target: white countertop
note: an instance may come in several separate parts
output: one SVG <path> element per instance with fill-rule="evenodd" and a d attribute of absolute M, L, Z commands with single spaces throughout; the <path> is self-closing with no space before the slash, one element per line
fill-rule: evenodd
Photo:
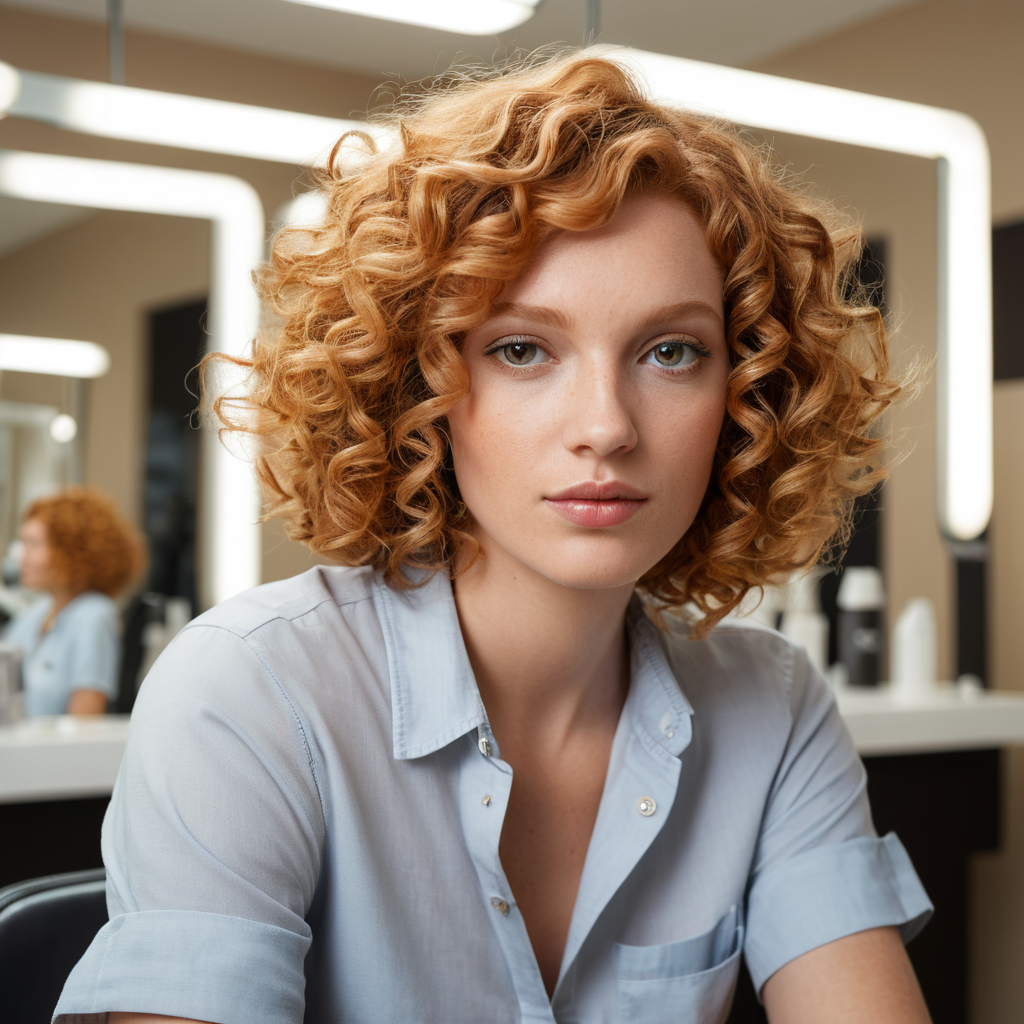
<path fill-rule="evenodd" d="M 59 716 L 30 719 L 13 725 L 0 725 L 0 803 L 110 795 L 125 748 L 129 716 L 104 715 L 100 716 Z"/>
<path fill-rule="evenodd" d="M 862 755 L 916 753 L 999 747 L 1024 743 L 1024 692 L 981 690 L 962 692 L 947 684 L 929 696 L 900 701 L 883 687 L 873 690 L 843 689 L 837 692 L 839 708 L 853 736 L 857 749 Z"/>
<path fill-rule="evenodd" d="M 884 688 L 867 691 L 844 689 L 837 693 L 839 706 L 861 755 L 934 752 L 1024 744 L 1024 692 L 981 691 L 965 695 L 948 685 L 929 696 L 908 701 L 897 700 Z M 127 740 L 128 716 L 71 717 L 59 716 L 0 726 L 0 803 L 110 795 Z"/>

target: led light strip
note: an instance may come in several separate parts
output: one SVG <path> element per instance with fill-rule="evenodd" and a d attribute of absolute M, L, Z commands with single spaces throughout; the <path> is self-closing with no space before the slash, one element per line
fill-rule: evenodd
<path fill-rule="evenodd" d="M 258 310 L 250 279 L 251 270 L 262 259 L 265 222 L 261 201 L 249 184 L 226 175 L 115 162 L 0 150 L 0 194 L 36 201 L 65 203 L 78 206 L 209 219 L 212 225 L 212 243 L 208 350 L 241 355 L 256 331 Z M 213 432 L 205 432 L 203 522 L 207 572 L 201 573 L 202 601 L 206 607 L 260 583 L 260 496 L 249 464 L 231 453 Z"/>
<path fill-rule="evenodd" d="M 48 123 L 61 128 L 111 138 L 308 166 L 322 162 L 343 133 L 352 130 L 364 131 L 383 141 L 386 133 L 365 123 L 116 85 L 78 80 L 35 72 L 19 71 L 20 88 L 8 102 L 8 115 Z M 0 95 L 4 90 L 4 78 L 0 71 Z"/>
<path fill-rule="evenodd" d="M 290 0 L 292 2 L 463 34 L 490 35 L 506 31 L 523 23 L 534 14 L 540 0 Z"/>
<path fill-rule="evenodd" d="M 87 341 L 6 334 L 0 334 L 0 371 L 17 371 L 86 379 L 104 376 L 110 368 L 110 357 L 106 349 L 95 343 Z"/>

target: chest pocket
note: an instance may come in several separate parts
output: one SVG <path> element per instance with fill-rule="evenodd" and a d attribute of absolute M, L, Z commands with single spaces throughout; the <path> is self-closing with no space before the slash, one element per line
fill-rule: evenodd
<path fill-rule="evenodd" d="M 741 909 L 734 906 L 712 929 L 700 935 L 670 943 L 651 946 L 631 946 L 616 943 L 618 995 L 621 1021 L 648 1024 L 720 1024 L 727 1019 L 738 974 L 744 932 Z"/>

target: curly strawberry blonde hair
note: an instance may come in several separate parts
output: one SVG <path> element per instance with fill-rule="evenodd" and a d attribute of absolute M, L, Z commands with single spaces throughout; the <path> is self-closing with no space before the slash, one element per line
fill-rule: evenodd
<path fill-rule="evenodd" d="M 672 551 L 640 579 L 639 588 L 671 608 L 693 601 L 704 614 L 699 636 L 737 604 L 750 589 L 814 563 L 848 537 L 851 502 L 881 482 L 883 441 L 872 427 L 900 388 L 889 376 L 885 330 L 878 309 L 846 298 L 863 243 L 859 229 L 827 226 L 836 215 L 800 191 L 730 124 L 650 102 L 636 78 L 620 63 L 583 52 L 501 71 L 452 74 L 397 102 L 383 120 L 396 129 L 397 144 L 380 153 L 363 137 L 369 155 L 356 166 L 342 159 L 342 139 L 319 180 L 328 214 L 317 228 L 281 230 L 257 279 L 268 322 L 253 346 L 247 402 L 258 414 L 241 423 L 216 402 L 222 422 L 260 437 L 257 471 L 268 497 L 267 516 L 283 516 L 290 535 L 324 557 L 348 565 L 373 565 L 397 586 L 407 585 L 406 566 L 442 569 L 455 577 L 476 551 L 450 464 L 446 414 L 468 392 L 469 376 L 459 350 L 464 335 L 482 322 L 552 231 L 584 231 L 606 223 L 627 195 L 666 192 L 694 210 L 725 273 L 724 296 L 732 367 L 714 472 L 699 515 Z"/>
<path fill-rule="evenodd" d="M 97 591 L 112 597 L 122 592 L 138 579 L 146 565 L 145 545 L 140 535 L 121 514 L 113 500 L 94 488 L 70 487 L 54 495 L 34 501 L 24 511 L 21 521 L 36 520 L 45 526 L 52 568 L 61 585 L 76 594 Z"/>

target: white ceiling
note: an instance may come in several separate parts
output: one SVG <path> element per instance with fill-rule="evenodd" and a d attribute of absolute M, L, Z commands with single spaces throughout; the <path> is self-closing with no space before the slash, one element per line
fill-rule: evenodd
<path fill-rule="evenodd" d="M 541 0 L 537 14 L 522 26 L 499 37 L 463 36 L 277 0 L 125 0 L 126 22 L 131 27 L 251 51 L 364 72 L 374 76 L 397 74 L 415 80 L 444 68 L 458 55 L 490 60 L 493 55 L 519 46 L 529 50 L 553 42 L 579 44 L 583 38 L 586 0 Z M 601 0 L 601 41 L 737 66 L 747 65 L 891 9 L 908 6 L 921 0 L 689 0 Z M 107 0 L 0 0 L 0 4 L 94 20 L 106 20 Z M 130 51 L 126 59 L 130 76 Z"/>

